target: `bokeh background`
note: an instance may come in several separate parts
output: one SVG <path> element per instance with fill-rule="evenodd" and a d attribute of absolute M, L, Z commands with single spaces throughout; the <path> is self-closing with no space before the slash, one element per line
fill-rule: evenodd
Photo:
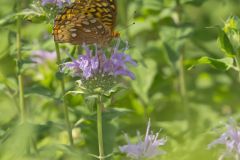
<path fill-rule="evenodd" d="M 122 41 L 128 41 L 130 46 L 128 52 L 139 64 L 136 68 L 130 68 L 136 75 L 136 80 L 126 80 L 127 88 L 116 93 L 110 101 L 106 101 L 106 111 L 104 115 L 104 138 L 105 150 L 106 154 L 114 153 L 109 159 L 117 160 L 128 159 L 119 151 L 118 146 L 126 144 L 123 134 L 127 133 L 133 142 L 137 140 L 136 133 L 137 129 L 144 136 L 149 117 L 152 123 L 151 127 L 154 132 L 161 130 L 160 137 L 167 137 L 168 141 L 166 145 L 162 147 L 167 153 L 156 158 L 166 160 L 214 160 L 220 155 L 224 146 L 209 150 L 206 146 L 220 135 L 215 130 L 223 127 L 229 116 L 238 119 L 240 107 L 240 86 L 237 73 L 232 71 L 219 70 L 208 65 L 202 65 L 192 66 L 200 57 L 207 56 L 220 59 L 223 55 L 217 44 L 218 31 L 213 27 L 218 25 L 223 27 L 226 20 L 229 16 L 240 15 L 240 1 L 234 0 L 117 0 L 118 16 L 116 30 L 120 32 Z M 16 25 L 14 17 L 9 19 L 16 11 L 16 1 L 11 0 L 0 0 L 0 7 L 0 136 L 0 159 L 4 160 L 21 159 L 30 159 L 37 160 L 48 159 L 55 160 L 94 159 L 87 154 L 98 154 L 96 122 L 95 118 L 96 104 L 90 100 L 86 100 L 80 95 L 68 96 L 66 102 L 69 107 L 71 123 L 74 127 L 73 132 L 75 148 L 69 147 L 62 105 L 60 97 L 61 90 L 57 76 L 58 67 L 55 60 L 48 60 L 38 64 L 30 62 L 32 51 L 43 50 L 54 52 L 55 48 L 53 39 L 51 35 L 52 25 L 44 22 L 34 23 L 25 19 L 22 25 L 22 51 L 24 62 L 23 69 L 27 118 L 28 124 L 19 126 L 19 115 L 16 58 Z M 17 2 L 21 4 L 22 9 L 30 8 L 33 0 L 22 0 Z M 71 50 L 72 45 L 61 45 L 62 57 L 68 57 L 65 53 Z M 67 89 L 71 90 L 75 85 L 74 81 L 67 77 Z"/>

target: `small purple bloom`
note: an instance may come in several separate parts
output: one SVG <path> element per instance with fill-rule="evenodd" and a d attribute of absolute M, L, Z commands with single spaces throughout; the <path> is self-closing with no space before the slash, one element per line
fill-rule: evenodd
<path fill-rule="evenodd" d="M 240 130 L 238 126 L 237 125 L 236 121 L 234 119 L 230 119 L 229 122 L 230 123 L 226 125 L 227 130 L 217 139 L 208 145 L 208 147 L 209 149 L 216 145 L 220 144 L 225 145 L 226 149 L 226 150 L 221 157 L 224 157 L 228 155 L 239 156 L 240 156 Z"/>
<path fill-rule="evenodd" d="M 138 135 L 138 140 L 137 144 L 131 144 L 127 135 L 125 133 L 126 142 L 127 140 L 128 144 L 123 146 L 121 146 L 119 147 L 121 152 L 126 153 L 128 157 L 129 157 L 136 160 L 147 158 L 152 158 L 158 155 L 165 154 L 165 151 L 159 150 L 159 146 L 163 146 L 166 142 L 167 141 L 166 138 L 158 139 L 159 132 L 154 135 L 152 132 L 150 134 L 150 120 L 149 120 L 145 137 L 144 141 L 142 141 L 142 139 L 138 131 L 137 137 Z"/>
<path fill-rule="evenodd" d="M 56 58 L 56 54 L 55 52 L 51 52 L 40 50 L 36 50 L 38 51 L 33 51 L 32 54 L 31 60 L 37 63 L 41 64 L 47 61 L 54 61 Z"/>
<path fill-rule="evenodd" d="M 82 78 L 88 79 L 97 75 L 111 75 L 116 77 L 117 76 L 127 76 L 133 79 L 135 78 L 134 74 L 130 71 L 128 70 L 127 63 L 131 64 L 135 66 L 137 65 L 135 61 L 133 61 L 131 57 L 123 52 L 119 52 L 118 50 L 119 42 L 118 42 L 114 49 L 114 51 L 109 59 L 106 57 L 105 53 L 101 50 L 97 50 L 97 46 L 96 49 L 95 53 L 93 56 L 92 51 L 88 46 L 84 45 L 83 46 L 84 49 L 86 53 L 84 55 L 80 55 L 77 59 L 73 59 L 72 62 L 68 62 L 63 64 L 62 71 L 67 70 L 71 72 L 73 76 L 79 76 Z"/>
<path fill-rule="evenodd" d="M 96 56 L 92 58 L 91 61 L 91 67 L 93 70 L 97 70 L 99 66 L 99 60 L 97 56 Z"/>
<path fill-rule="evenodd" d="M 120 75 L 129 76 L 130 78 L 135 79 L 135 78 L 134 74 L 127 69 L 127 65 L 125 64 L 129 63 L 134 66 L 138 65 L 137 64 L 136 62 L 132 60 L 132 58 L 128 55 L 124 53 L 127 49 L 128 47 L 128 43 L 126 46 L 123 52 L 119 52 L 119 45 L 120 41 L 118 41 L 114 49 L 114 53 L 112 55 L 110 59 L 110 64 L 107 65 L 112 65 L 111 70 L 112 68 L 113 73 L 115 76 Z M 109 66 L 108 67 L 109 69 Z"/>
<path fill-rule="evenodd" d="M 60 9 L 63 5 L 63 3 L 68 3 L 69 4 L 72 2 L 69 0 L 42 0 L 42 4 L 41 2 L 42 6 L 44 6 L 48 4 L 52 4 L 57 5 Z"/>

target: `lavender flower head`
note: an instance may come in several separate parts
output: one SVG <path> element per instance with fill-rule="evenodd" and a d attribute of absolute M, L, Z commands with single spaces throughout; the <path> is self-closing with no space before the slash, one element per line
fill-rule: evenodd
<path fill-rule="evenodd" d="M 112 50 L 108 59 L 103 49 L 99 49 L 95 45 L 95 51 L 91 50 L 88 45 L 83 45 L 83 48 L 86 53 L 81 55 L 75 60 L 72 56 L 72 61 L 62 64 L 61 71 L 70 73 L 71 76 L 80 78 L 77 82 L 80 88 L 85 90 L 84 92 L 90 93 L 94 93 L 108 95 L 116 91 L 116 86 L 118 85 L 117 80 L 120 76 L 125 76 L 129 77 L 133 80 L 135 78 L 134 74 L 128 69 L 128 64 L 135 66 L 137 65 L 135 61 L 133 61 L 131 57 L 125 53 L 128 47 L 127 45 L 121 52 L 119 48 L 120 41 L 119 40 Z"/>
<path fill-rule="evenodd" d="M 56 58 L 56 53 L 54 52 L 50 52 L 42 50 L 36 50 L 38 51 L 33 51 L 32 54 L 31 60 L 34 62 L 41 64 L 47 61 L 54 61 Z"/>
<path fill-rule="evenodd" d="M 66 3 L 70 4 L 71 2 L 71 0 L 41 0 L 41 5 L 44 6 L 48 4 L 52 4 L 58 6 L 60 8 L 62 8 L 63 4 Z"/>
<path fill-rule="evenodd" d="M 113 53 L 112 53 L 110 58 L 108 59 L 103 51 L 98 51 L 96 47 L 95 54 L 92 53 L 93 51 L 89 49 L 89 47 L 85 45 L 82 46 L 85 50 L 86 54 L 82 55 L 79 56 L 78 59 L 72 59 L 72 62 L 68 62 L 63 64 L 62 71 L 67 70 L 71 71 L 73 77 L 79 76 L 80 78 L 88 80 L 89 79 L 95 77 L 99 75 L 106 76 L 127 76 L 133 79 L 135 78 L 133 73 L 132 72 L 128 70 L 127 63 L 129 63 L 135 66 L 137 65 L 135 61 L 133 61 L 131 57 L 128 55 L 124 53 L 127 48 L 127 46 L 122 53 L 119 50 L 119 41 L 114 48 L 114 49 Z"/>
<path fill-rule="evenodd" d="M 227 130 L 223 133 L 222 133 L 220 137 L 208 145 L 209 150 L 210 149 L 214 146 L 218 145 L 219 144 L 225 145 L 226 149 L 224 153 L 220 156 L 220 159 L 224 158 L 226 156 L 231 156 L 240 157 L 240 129 L 237 125 L 236 121 L 234 119 L 230 119 L 229 122 L 229 124 L 226 124 L 226 126 Z"/>
<path fill-rule="evenodd" d="M 167 141 L 166 138 L 158 139 L 159 132 L 155 134 L 151 133 L 153 132 L 150 133 L 150 120 L 149 120 L 146 133 L 144 140 L 143 142 L 139 132 L 137 133 L 138 137 L 138 142 L 135 144 L 131 144 L 127 135 L 125 133 L 126 142 L 127 140 L 128 144 L 123 146 L 120 146 L 120 151 L 127 154 L 127 156 L 135 160 L 138 160 L 148 158 L 146 159 L 152 158 L 158 155 L 165 154 L 165 151 L 160 150 L 159 147 L 159 146 L 163 146 L 166 142 Z"/>

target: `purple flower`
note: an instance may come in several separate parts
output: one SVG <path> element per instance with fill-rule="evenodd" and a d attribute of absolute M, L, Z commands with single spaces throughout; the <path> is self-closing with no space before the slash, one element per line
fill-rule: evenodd
<path fill-rule="evenodd" d="M 102 50 L 98 50 L 97 47 L 96 47 L 94 56 L 92 53 L 92 49 L 91 51 L 88 46 L 84 45 L 83 46 L 84 49 L 86 53 L 82 55 L 81 55 L 76 59 L 72 58 L 72 62 L 68 62 L 63 64 L 62 71 L 66 70 L 71 72 L 73 76 L 80 76 L 81 78 L 88 79 L 95 76 L 101 75 L 114 76 L 114 77 L 121 76 L 127 76 L 133 79 L 135 78 L 134 74 L 130 71 L 128 70 L 127 63 L 131 64 L 135 66 L 137 65 L 135 61 L 133 61 L 131 57 L 128 55 L 124 53 L 126 49 L 122 52 L 118 51 L 119 49 L 119 41 L 115 47 L 114 48 L 114 52 L 110 55 L 112 56 L 108 59 L 105 54 Z"/>
<path fill-rule="evenodd" d="M 44 6 L 48 4 L 52 4 L 56 5 L 61 8 L 63 5 L 63 3 L 68 3 L 69 4 L 72 2 L 69 0 L 42 0 L 42 4 L 41 2 L 42 6 Z"/>
<path fill-rule="evenodd" d="M 148 158 L 152 158 L 158 155 L 164 154 L 165 152 L 166 151 L 159 150 L 159 146 L 161 146 L 165 144 L 167 140 L 165 139 L 167 138 L 158 139 L 159 132 L 154 135 L 152 132 L 150 134 L 150 120 L 149 120 L 145 137 L 144 141 L 142 141 L 142 139 L 138 131 L 137 135 L 138 137 L 138 142 L 135 144 L 131 144 L 127 135 L 125 133 L 126 142 L 127 140 L 128 144 L 123 146 L 120 146 L 120 151 L 127 154 L 127 156 L 137 160 L 140 159 Z"/>
<path fill-rule="evenodd" d="M 224 156 L 229 155 L 240 156 L 240 130 L 238 126 L 237 125 L 236 121 L 234 119 L 230 119 L 229 122 L 230 123 L 226 125 L 227 130 L 223 133 L 222 133 L 220 137 L 208 145 L 208 147 L 209 149 L 216 145 L 220 144 L 225 145 L 226 149 L 226 150 L 221 157 L 226 157 Z"/>
<path fill-rule="evenodd" d="M 36 50 L 38 51 L 33 51 L 32 54 L 31 60 L 37 63 L 41 64 L 47 61 L 52 61 L 56 59 L 56 54 L 55 52 L 51 52 L 40 50 Z"/>
<path fill-rule="evenodd" d="M 107 67 L 108 69 L 109 67 L 110 64 L 110 67 L 112 67 L 112 68 L 114 75 L 122 75 L 132 77 L 130 78 L 135 79 L 135 77 L 132 72 L 130 72 L 127 68 L 126 64 L 129 63 L 133 65 L 134 66 L 136 66 L 137 65 L 135 61 L 133 61 L 131 57 L 128 55 L 124 53 L 127 50 L 128 46 L 127 44 L 125 48 L 123 53 L 119 52 L 118 47 L 119 49 L 119 42 L 121 41 L 118 41 L 117 44 L 114 49 L 114 53 L 112 55 L 110 59 L 110 61 Z"/>

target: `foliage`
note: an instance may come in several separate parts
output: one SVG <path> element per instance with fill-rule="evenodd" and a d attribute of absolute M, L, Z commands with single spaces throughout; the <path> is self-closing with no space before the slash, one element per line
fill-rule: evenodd
<path fill-rule="evenodd" d="M 124 78 L 124 88 L 112 93 L 111 99 L 104 97 L 103 101 L 106 107 L 103 116 L 104 149 L 109 158 L 105 159 L 121 160 L 126 158 L 119 150 L 118 146 L 125 144 L 123 133 L 127 132 L 130 137 L 135 137 L 137 129 L 144 133 L 148 119 L 151 118 L 151 127 L 154 132 L 162 128 L 161 137 L 167 137 L 167 144 L 161 148 L 167 153 L 156 158 L 166 160 L 203 160 L 212 160 L 218 158 L 223 148 L 217 147 L 211 150 L 207 149 L 208 144 L 219 136 L 212 130 L 222 128 L 229 117 L 239 120 L 240 103 L 239 99 L 240 77 L 240 48 L 239 44 L 240 22 L 239 2 L 234 0 L 118 0 L 118 17 L 116 30 L 120 32 L 122 40 L 128 41 L 130 46 L 127 52 L 138 62 L 138 66 L 132 70 L 137 78 L 132 81 Z M 74 78 L 65 77 L 66 90 L 71 94 L 64 95 L 64 100 L 69 109 L 69 116 L 73 129 L 74 147 L 69 146 L 63 111 L 61 86 L 58 80 L 62 78 L 55 61 L 50 61 L 40 64 L 32 61 L 32 51 L 41 50 L 54 51 L 55 47 L 52 35 L 52 23 L 51 19 L 55 13 L 51 15 L 46 14 L 46 10 L 36 7 L 39 3 L 33 3 L 34 0 L 22 0 L 20 13 L 17 9 L 15 1 L 0 1 L 0 117 L 0 159 L 38 160 L 45 159 L 57 160 L 96 159 L 91 155 L 98 155 L 96 119 L 96 101 L 94 97 L 86 97 L 76 92 L 72 92 L 76 86 Z M 17 74 L 23 73 L 25 98 L 27 108 L 26 114 L 29 123 L 19 125 L 19 107 Z M 19 16 L 22 21 L 21 33 L 22 53 L 21 71 L 17 71 L 16 58 L 16 40 L 17 34 L 16 21 Z M 69 44 L 60 44 L 62 63 L 70 59 L 66 53 L 71 53 L 75 48 Z"/>

